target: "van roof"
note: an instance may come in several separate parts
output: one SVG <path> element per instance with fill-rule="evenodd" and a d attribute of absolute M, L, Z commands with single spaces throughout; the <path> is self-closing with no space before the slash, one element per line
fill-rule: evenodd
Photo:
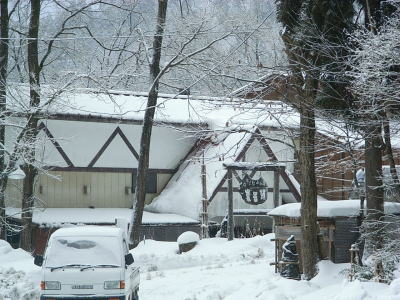
<path fill-rule="evenodd" d="M 62 236 L 117 236 L 122 235 L 122 229 L 118 227 L 106 226 L 78 226 L 74 227 L 69 227 L 61 228 L 57 230 L 52 234 L 51 238 Z"/>

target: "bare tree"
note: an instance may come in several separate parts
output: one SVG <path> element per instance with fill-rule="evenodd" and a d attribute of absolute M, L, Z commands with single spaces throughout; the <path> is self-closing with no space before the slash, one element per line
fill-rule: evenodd
<path fill-rule="evenodd" d="M 17 135 L 14 142 L 14 150 L 7 149 L 1 144 L 1 149 L 8 152 L 8 165 L 4 167 L 3 174 L 8 174 L 20 163 L 19 161 L 22 157 L 24 164 L 23 168 L 26 174 L 23 185 L 22 208 L 22 230 L 20 243 L 21 247 L 27 250 L 31 250 L 32 246 L 32 210 L 35 202 L 34 189 L 35 178 L 38 173 L 38 167 L 42 170 L 37 161 L 36 148 L 37 144 L 38 126 L 41 119 L 47 117 L 46 108 L 54 102 L 71 85 L 81 77 L 77 76 L 68 79 L 60 85 L 60 88 L 51 95 L 47 91 L 45 100 L 41 99 L 44 93 L 41 88 L 41 78 L 46 67 L 54 61 L 53 54 L 53 49 L 57 48 L 55 45 L 62 36 L 69 34 L 73 31 L 78 29 L 82 26 L 70 24 L 75 17 L 95 5 L 106 4 L 106 2 L 99 0 L 87 2 L 77 8 L 72 9 L 64 8 L 68 13 L 51 39 L 45 41 L 44 47 L 40 47 L 40 42 L 39 31 L 41 16 L 41 0 L 30 0 L 30 19 L 27 37 L 27 57 L 29 88 L 29 102 L 21 105 L 26 108 L 17 116 L 26 120 L 23 125 L 19 124 L 20 131 Z M 7 185 L 7 177 L 1 183 L 1 190 L 3 196 Z M 14 112 L 6 112 L 3 116 Z M 43 55 L 39 54 L 43 49 Z M 21 34 L 24 39 L 25 35 Z"/>
<path fill-rule="evenodd" d="M 151 130 L 157 103 L 158 90 L 161 84 L 166 84 L 160 80 L 174 69 L 181 70 L 189 65 L 197 67 L 202 65 L 203 60 L 207 53 L 213 51 L 216 44 L 221 41 L 226 40 L 234 34 L 235 26 L 228 31 L 216 34 L 211 34 L 213 26 L 208 24 L 206 19 L 202 19 L 192 28 L 188 32 L 184 37 L 183 41 L 178 40 L 174 40 L 169 37 L 169 41 L 171 48 L 176 49 L 174 53 L 170 53 L 166 62 L 160 68 L 160 60 L 162 59 L 161 50 L 163 39 L 164 29 L 166 25 L 166 15 L 167 1 L 159 0 L 158 13 L 156 29 L 156 33 L 153 39 L 153 53 L 150 65 L 150 86 L 147 106 L 144 118 L 137 178 L 133 207 L 135 208 L 132 218 L 132 225 L 130 231 L 131 242 L 135 246 L 140 242 L 140 228 L 144 206 L 146 193 L 145 188 L 145 180 L 148 167 L 151 135 Z M 228 60 L 229 56 L 243 44 L 260 26 L 259 24 L 258 28 L 254 29 L 241 44 L 232 51 L 221 58 L 207 74 L 212 74 L 212 70 L 214 70 Z M 200 79 L 194 78 L 194 81 L 184 88 L 180 93 L 188 93 L 190 88 L 202 80 L 207 75 L 203 75 Z M 201 39 L 208 34 L 213 38 Z M 262 25 L 269 16 L 267 16 L 261 23 Z M 196 64 L 196 58 L 200 63 Z M 203 41 L 200 44 L 198 40 Z"/>
<path fill-rule="evenodd" d="M 5 159 L 4 147 L 5 141 L 5 127 L 2 123 L 4 122 L 4 113 L 6 109 L 6 93 L 7 77 L 8 55 L 8 29 L 9 19 L 8 4 L 8 0 L 1 0 L 0 7 L 0 114 L 1 118 L 0 129 L 0 174 L 2 182 L 3 180 L 3 175 Z M 4 191 L 0 189 L 0 225 L 4 225 L 2 224 L 5 223 L 5 198 Z M 5 239 L 5 227 L 1 226 L 0 229 L 0 238 Z"/>
<path fill-rule="evenodd" d="M 151 135 L 158 94 L 160 76 L 161 76 L 160 64 L 163 36 L 165 26 L 168 0 L 158 0 L 158 10 L 156 32 L 154 36 L 153 47 L 153 55 L 150 67 L 150 88 L 147 102 L 147 106 L 144 118 L 141 138 L 139 159 L 134 204 L 134 212 L 132 217 L 130 237 L 132 245 L 136 247 L 140 241 L 140 226 L 142 222 L 142 218 L 145 200 L 146 190 L 146 179 L 149 163 L 150 145 Z"/>

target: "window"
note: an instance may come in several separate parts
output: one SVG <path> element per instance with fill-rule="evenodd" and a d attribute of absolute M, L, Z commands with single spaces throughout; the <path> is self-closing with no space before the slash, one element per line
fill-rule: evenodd
<path fill-rule="evenodd" d="M 157 174 L 155 173 L 149 173 L 147 174 L 146 183 L 146 193 L 157 193 Z M 132 174 L 132 193 L 134 193 L 136 185 L 136 178 L 137 170 L 134 170 Z"/>
<path fill-rule="evenodd" d="M 73 267 L 79 267 L 88 265 L 92 266 L 101 265 L 106 265 L 121 266 L 121 260 L 120 249 L 117 245 L 119 244 L 117 238 L 110 236 L 63 236 L 54 238 L 46 251 L 46 267 L 54 267 L 56 268 L 64 266 Z"/>

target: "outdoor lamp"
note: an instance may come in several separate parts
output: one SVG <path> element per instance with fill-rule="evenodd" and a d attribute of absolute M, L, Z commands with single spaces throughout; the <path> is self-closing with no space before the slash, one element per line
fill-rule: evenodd
<path fill-rule="evenodd" d="M 22 169 L 21 169 L 19 165 L 17 168 L 8 175 L 8 178 L 11 179 L 21 180 L 25 178 L 26 176 L 26 175 Z"/>

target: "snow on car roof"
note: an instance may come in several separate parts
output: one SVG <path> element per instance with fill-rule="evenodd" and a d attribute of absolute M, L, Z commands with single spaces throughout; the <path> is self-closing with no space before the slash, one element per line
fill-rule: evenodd
<path fill-rule="evenodd" d="M 122 229 L 118 227 L 106 226 L 94 226 L 88 225 L 90 226 L 81 226 L 69 227 L 61 228 L 55 231 L 52 235 L 53 239 L 54 237 L 69 236 L 118 236 L 122 234 Z"/>

